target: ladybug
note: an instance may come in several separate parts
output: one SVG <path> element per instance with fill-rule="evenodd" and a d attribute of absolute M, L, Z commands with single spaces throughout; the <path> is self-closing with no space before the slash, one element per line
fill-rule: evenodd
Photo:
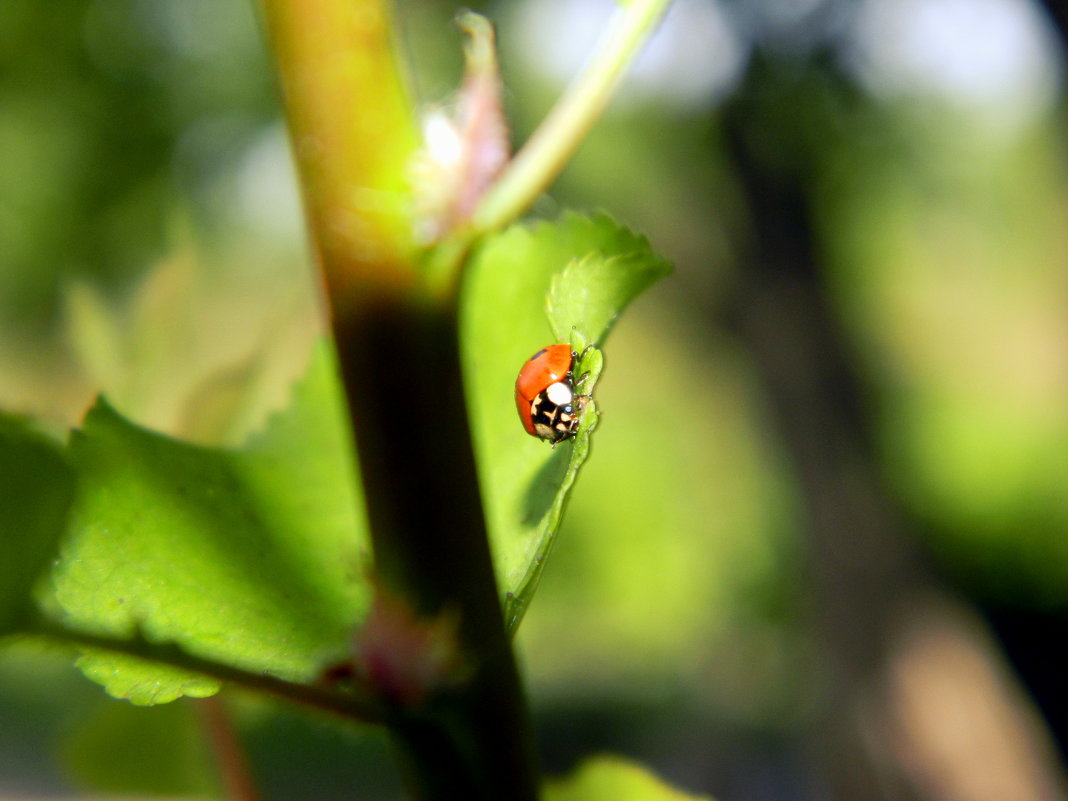
<path fill-rule="evenodd" d="M 577 356 L 567 344 L 553 344 L 543 348 L 530 357 L 521 370 L 515 383 L 515 397 L 518 414 L 525 429 L 529 434 L 551 442 L 555 445 L 574 436 L 588 395 L 576 395 L 572 370 Z"/>

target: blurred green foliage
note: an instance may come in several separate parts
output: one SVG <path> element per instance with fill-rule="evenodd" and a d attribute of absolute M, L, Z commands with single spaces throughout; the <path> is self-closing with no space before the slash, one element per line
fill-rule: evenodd
<path fill-rule="evenodd" d="M 879 390 L 886 473 L 906 496 L 944 565 L 976 593 L 999 602 L 1063 610 L 1068 602 L 1068 492 L 1068 368 L 1065 267 L 1068 262 L 1068 236 L 1062 220 L 1065 189 L 1062 136 L 1052 120 L 1044 120 L 1010 138 L 975 130 L 974 123 L 929 109 L 903 108 L 892 126 L 871 114 L 857 120 L 857 133 L 830 155 L 825 188 L 831 282 L 869 374 Z"/>
<path fill-rule="evenodd" d="M 252 8 L 241 0 L 6 0 L 0 17 L 0 407 L 41 417 L 59 429 L 75 422 L 101 388 L 134 420 L 208 442 L 241 440 L 282 403 L 319 327 L 265 52 Z M 734 281 L 730 237 L 746 224 L 719 141 L 715 102 L 681 107 L 647 97 L 612 109 L 544 205 L 608 206 L 677 264 L 677 275 L 644 298 L 613 335 L 597 397 L 603 419 L 540 593 L 518 638 L 535 704 L 556 710 L 570 701 L 613 706 L 653 699 L 720 726 L 774 734 L 788 728 L 804 710 L 809 652 L 797 590 L 801 538 L 796 491 L 748 356 L 716 321 Z M 860 93 L 846 106 L 831 105 L 811 193 L 818 215 L 826 284 L 873 392 L 884 471 L 918 523 L 915 532 L 970 593 L 1004 603 L 1061 610 L 1068 606 L 1068 297 L 1062 109 L 1005 128 L 950 103 L 906 97 L 876 100 Z M 408 3 L 407 46 L 419 66 L 414 81 L 427 101 L 444 101 L 459 77 L 459 36 L 447 26 L 451 5 Z M 24 670 L 0 669 L 0 754 L 26 730 L 47 741 L 42 719 L 93 703 L 67 673 L 26 700 Z M 518 138 L 530 131 L 558 86 L 508 45 L 520 36 L 502 11 L 502 62 Z M 795 99 L 801 107 L 827 101 L 815 88 Z"/>
<path fill-rule="evenodd" d="M 62 536 L 74 492 L 74 480 L 69 466 L 54 444 L 35 432 L 22 420 L 10 419 L 0 412 L 0 547 L 5 555 L 0 567 L 0 637 L 19 630 L 26 619 L 33 615 L 31 595 L 37 581 L 54 558 L 56 547 Z"/>
<path fill-rule="evenodd" d="M 16 0 L 0 8 L 1 51 L 0 92 L 4 97 L 0 149 L 4 155 L 0 194 L 5 200 L 0 237 L 5 244 L 0 265 L 0 291 L 21 301 L 4 308 L 22 319 L 57 311 L 59 278 L 76 271 L 107 280 L 115 287 L 144 271 L 164 249 L 167 222 L 181 190 L 205 191 L 210 178 L 245 149 L 251 134 L 275 115 L 273 89 L 250 6 L 244 3 L 146 2 L 139 0 L 63 0 L 47 4 Z"/>

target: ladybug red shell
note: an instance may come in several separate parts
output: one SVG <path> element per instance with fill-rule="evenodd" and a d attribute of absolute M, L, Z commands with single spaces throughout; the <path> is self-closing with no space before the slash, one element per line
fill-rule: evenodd
<path fill-rule="evenodd" d="M 575 436 L 586 396 L 575 394 L 575 384 L 572 373 L 575 355 L 568 344 L 553 344 L 538 351 L 525 363 L 516 380 L 515 393 L 517 411 L 525 429 L 530 434 L 555 444 Z"/>

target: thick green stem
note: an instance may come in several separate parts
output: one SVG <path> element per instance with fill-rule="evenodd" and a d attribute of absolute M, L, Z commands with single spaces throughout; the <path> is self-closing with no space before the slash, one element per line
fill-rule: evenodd
<path fill-rule="evenodd" d="M 430 619 L 441 614 L 458 615 L 459 657 L 470 677 L 458 687 L 439 694 L 418 709 L 402 708 L 391 722 L 414 782 L 413 795 L 429 799 L 536 799 L 537 780 L 525 701 L 501 612 L 478 489 L 459 360 L 457 322 L 454 309 L 400 303 L 379 305 L 364 318 L 351 318 L 336 335 L 356 430 L 378 575 L 384 586 L 410 600 L 417 613 Z"/>
<path fill-rule="evenodd" d="M 552 182 L 580 145 L 610 99 L 619 81 L 641 46 L 657 25 L 666 11 L 671 0 L 631 0 L 620 5 L 603 36 L 597 50 L 582 73 L 578 76 L 517 155 L 499 181 L 487 194 L 473 217 L 473 228 L 478 232 L 493 230 L 510 222 L 523 213 Z"/>
<path fill-rule="evenodd" d="M 261 0 L 276 60 L 292 147 L 299 171 L 306 215 L 333 314 L 345 315 L 349 304 L 360 304 L 380 294 L 406 290 L 415 280 L 408 167 L 419 141 L 411 103 L 395 55 L 389 4 L 383 0 Z"/>
<path fill-rule="evenodd" d="M 458 621 L 457 643 L 464 681 L 432 692 L 418 703 L 396 699 L 387 721 L 403 756 L 412 796 L 431 801 L 450 799 L 535 801 L 538 784 L 526 705 L 502 617 L 481 505 L 461 377 L 455 297 L 450 293 L 429 293 L 419 283 L 406 182 L 414 141 L 410 105 L 402 90 L 383 2 L 371 0 L 263 0 L 275 49 L 310 227 L 326 286 L 334 335 L 350 410 L 374 552 L 376 577 L 383 591 L 405 599 L 420 616 L 454 615 Z"/>

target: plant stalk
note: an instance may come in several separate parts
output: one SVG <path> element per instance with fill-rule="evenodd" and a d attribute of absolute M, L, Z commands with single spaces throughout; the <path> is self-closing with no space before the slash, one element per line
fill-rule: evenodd
<path fill-rule="evenodd" d="M 642 45 L 656 28 L 670 4 L 670 0 L 632 0 L 620 3 L 591 59 L 515 157 L 500 179 L 486 195 L 473 216 L 472 230 L 481 233 L 499 228 L 520 216 L 555 179 L 582 142 L 607 105 L 621 79 Z"/>
<path fill-rule="evenodd" d="M 177 644 L 152 642 L 140 636 L 127 637 L 94 633 L 71 627 L 42 617 L 26 630 L 30 636 L 40 636 L 68 645 L 116 653 L 151 661 L 205 676 L 246 689 L 256 691 L 298 704 L 366 723 L 381 723 L 385 718 L 386 713 L 379 699 L 359 687 L 341 691 L 323 686 L 288 681 L 263 672 L 246 670 L 192 654 Z"/>
<path fill-rule="evenodd" d="M 458 618 L 457 647 L 465 679 L 446 690 L 438 688 L 419 704 L 395 701 L 386 720 L 402 755 L 412 797 L 434 801 L 447 799 L 536 801 L 538 784 L 528 714 L 510 644 L 504 627 L 479 494 L 461 374 L 456 303 L 451 293 L 431 295 L 420 286 L 406 181 L 415 139 L 410 101 L 405 95 L 383 0 L 262 0 L 275 52 L 312 239 L 321 269 L 351 418 L 374 551 L 376 580 L 390 595 L 405 599 L 417 615 L 430 619 L 446 613 Z"/>

